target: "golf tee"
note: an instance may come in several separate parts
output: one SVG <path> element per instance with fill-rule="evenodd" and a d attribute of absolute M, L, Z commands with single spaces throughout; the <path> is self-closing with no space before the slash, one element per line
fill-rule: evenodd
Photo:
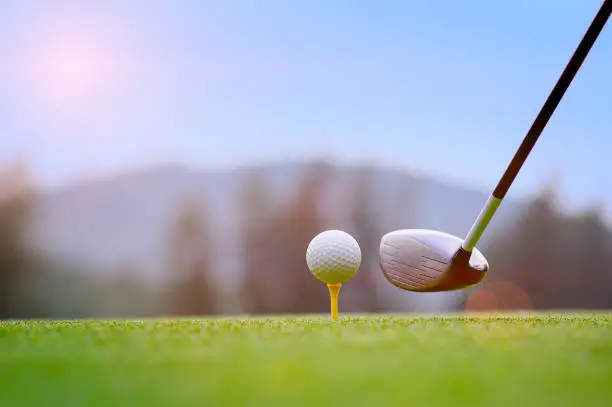
<path fill-rule="evenodd" d="M 331 320 L 338 320 L 338 301 L 339 293 L 342 283 L 328 283 L 327 285 L 329 290 L 331 305 Z"/>

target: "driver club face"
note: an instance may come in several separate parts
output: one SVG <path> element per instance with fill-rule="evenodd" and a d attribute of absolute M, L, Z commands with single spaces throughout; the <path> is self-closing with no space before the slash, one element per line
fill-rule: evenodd
<path fill-rule="evenodd" d="M 436 292 L 458 290 L 478 284 L 486 275 L 489 268 L 488 262 L 480 251 L 475 248 L 470 253 L 461 248 L 463 240 L 458 237 L 438 231 L 419 229 L 405 229 L 388 233 L 382 237 L 380 248 L 380 265 L 382 273 L 390 283 L 404 290 L 416 292 Z"/>

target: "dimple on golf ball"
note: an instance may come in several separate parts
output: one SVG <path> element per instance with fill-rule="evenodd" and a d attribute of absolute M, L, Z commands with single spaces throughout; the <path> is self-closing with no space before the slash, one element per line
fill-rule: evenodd
<path fill-rule="evenodd" d="M 351 235 L 343 231 L 337 230 L 327 230 L 319 234 L 313 238 L 308 247 L 306 253 L 306 260 L 308 267 L 313 275 L 318 279 L 326 283 L 344 283 L 353 277 L 359 269 L 361 262 L 361 251 L 358 243 Z"/>

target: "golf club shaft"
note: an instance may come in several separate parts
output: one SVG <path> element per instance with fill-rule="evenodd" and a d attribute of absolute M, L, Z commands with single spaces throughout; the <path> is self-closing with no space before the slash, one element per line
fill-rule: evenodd
<path fill-rule="evenodd" d="M 462 246 L 464 250 L 469 252 L 473 249 L 485 230 L 505 196 L 521 168 L 564 95 L 605 25 L 612 11 L 612 0 L 605 0 L 599 10 L 558 80 L 515 154 L 495 188 L 466 237 Z"/>

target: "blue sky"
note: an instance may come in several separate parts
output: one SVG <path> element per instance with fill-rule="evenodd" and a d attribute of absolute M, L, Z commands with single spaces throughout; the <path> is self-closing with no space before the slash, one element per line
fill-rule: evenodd
<path fill-rule="evenodd" d="M 77 179 L 155 163 L 169 162 L 208 168 L 229 167 L 258 161 L 325 156 L 348 162 L 366 161 L 432 174 L 487 191 L 492 189 L 599 7 L 600 0 L 429 1 L 291 0 L 193 1 L 118 1 L 92 2 L 5 0 L 0 18 L 0 163 L 20 158 L 29 159 L 38 182 L 48 186 L 61 185 Z M 563 196 L 573 205 L 601 199 L 612 208 L 612 114 L 612 28 L 608 25 L 600 37 L 511 190 L 510 195 L 528 194 L 552 177 L 561 177 Z"/>

